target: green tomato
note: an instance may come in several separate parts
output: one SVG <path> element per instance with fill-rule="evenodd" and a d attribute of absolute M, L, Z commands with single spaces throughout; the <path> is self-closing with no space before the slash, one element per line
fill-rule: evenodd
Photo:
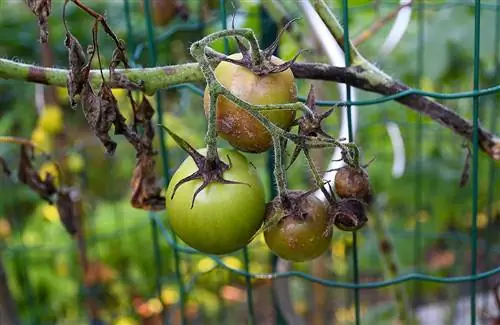
<path fill-rule="evenodd" d="M 229 254 L 242 248 L 249 243 L 262 224 L 265 214 L 265 192 L 256 170 L 241 153 L 233 149 L 225 149 L 219 148 L 218 152 L 221 160 L 228 164 L 230 157 L 231 167 L 223 173 L 224 179 L 241 183 L 243 184 L 233 184 L 211 183 L 197 195 L 193 207 L 191 208 L 192 199 L 195 192 L 202 184 L 202 180 L 198 179 L 187 182 L 178 187 L 173 198 L 171 197 L 175 186 L 178 182 L 198 170 L 196 165 L 192 158 L 188 157 L 180 166 L 171 179 L 166 192 L 166 207 L 168 221 L 173 231 L 188 245 L 207 254 Z M 206 148 L 197 151 L 204 155 L 206 154 Z"/>
<path fill-rule="evenodd" d="M 278 205 L 275 198 L 274 203 L 268 211 L 266 218 L 270 220 L 279 220 L 279 222 L 264 231 L 264 238 L 267 245 L 274 253 L 283 259 L 298 262 L 303 262 L 318 257 L 327 251 L 331 242 L 332 232 L 329 222 L 328 209 L 327 205 L 317 198 L 311 195 L 304 196 L 300 196 L 304 192 L 296 191 L 292 191 L 291 195 L 292 206 L 286 211 Z"/>

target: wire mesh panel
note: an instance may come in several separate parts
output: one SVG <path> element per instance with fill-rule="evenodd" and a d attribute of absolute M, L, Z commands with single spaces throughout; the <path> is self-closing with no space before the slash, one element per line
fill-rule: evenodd
<path fill-rule="evenodd" d="M 304 78 L 296 78 L 298 99 L 307 104 L 311 84 L 315 85 L 317 110 L 335 109 L 322 123 L 322 130 L 359 146 L 363 163 L 376 159 L 366 166 L 374 192 L 373 205 L 368 209 L 366 225 L 357 231 L 334 230 L 327 252 L 306 263 L 291 262 L 271 252 L 261 232 L 245 247 L 231 254 L 207 255 L 185 244 L 172 229 L 165 211 L 142 211 L 130 205 L 130 175 L 136 156 L 120 142 L 114 157 L 105 157 L 100 143 L 80 131 L 86 126 L 80 112 L 64 111 L 65 134 L 57 131 L 45 149 L 70 171 L 69 181 L 82 188 L 83 236 L 68 236 L 61 224 L 61 212 L 9 177 L 1 177 L 0 244 L 0 320 L 6 324 L 384 324 L 495 324 L 500 318 L 500 302 L 494 302 L 500 263 L 497 231 L 500 213 L 498 161 L 492 158 L 499 146 L 484 154 L 485 129 L 495 135 L 499 118 L 497 104 L 500 92 L 500 1 L 239 1 L 171 1 L 172 14 L 156 0 L 122 1 L 85 4 L 106 13 L 106 21 L 125 42 L 129 67 L 143 77 L 146 89 L 162 82 L 163 74 L 179 75 L 177 80 L 143 95 L 154 109 L 155 146 L 161 159 L 149 167 L 161 175 L 161 187 L 165 189 L 187 155 L 160 125 L 168 126 L 197 149 L 206 146 L 207 121 L 203 108 L 206 83 L 201 72 L 194 77 L 176 68 L 193 61 L 191 44 L 216 31 L 244 28 L 253 29 L 262 49 L 272 45 L 291 18 L 302 17 L 284 30 L 272 55 L 289 61 L 299 49 L 309 48 L 296 62 L 321 62 Z M 63 83 L 54 79 L 11 77 L 22 68 L 13 60 L 14 70 L 0 61 L 1 99 L 9 109 L 2 109 L 0 133 L 30 138 L 39 144 L 48 139 L 40 128 L 44 111 L 51 107 L 68 106 L 68 97 L 50 102 L 47 87 L 43 103 L 29 102 L 39 110 L 30 115 L 38 124 L 23 122 L 19 89 L 36 94 L 23 80 L 49 84 L 57 95 L 68 94 Z M 265 154 L 245 153 L 265 185 L 266 203 L 279 196 L 275 168 L 276 151 L 267 150 Z M 67 6 L 65 13 L 70 28 L 86 46 L 96 40 L 89 31 L 99 24 L 80 9 L 86 5 Z M 286 171 L 289 190 L 315 189 L 315 178 L 309 174 L 307 157 L 301 155 Z M 39 45 L 45 66 L 67 66 L 67 55 L 62 27 L 50 32 L 61 44 Z M 1 57 L 19 56 L 27 50 L 7 43 L 20 17 L 0 14 L 7 46 L 0 48 Z M 336 154 L 333 147 L 309 153 L 322 174 L 327 174 Z M 19 161 L 19 149 L 11 143 L 0 145 L 1 166 L 13 166 Z M 113 89 L 124 115 L 136 125 L 138 107 L 128 104 L 126 91 Z M 215 41 L 212 48 L 225 55 L 240 51 L 234 36 Z M 111 51 L 100 34 L 88 53 Z M 453 111 L 472 123 L 470 130 L 448 119 Z M 38 37 L 17 32 L 27 48 Z M 295 147 L 288 142 L 284 151 L 287 163 Z M 360 53 L 373 64 L 365 71 Z M 231 148 L 229 141 L 218 139 L 220 147 Z M 325 71 L 339 68 L 330 77 L 324 79 Z M 332 33 L 339 49 L 327 42 Z M 336 28 L 332 17 L 338 17 L 342 29 Z M 42 161 L 42 169 L 57 168 Z M 147 126 L 138 131 L 138 135 L 148 134 Z M 142 94 L 130 92 L 138 103 Z M 419 104 L 419 98 L 429 98 L 425 105 Z M 50 23 L 61 19 L 54 13 Z"/>

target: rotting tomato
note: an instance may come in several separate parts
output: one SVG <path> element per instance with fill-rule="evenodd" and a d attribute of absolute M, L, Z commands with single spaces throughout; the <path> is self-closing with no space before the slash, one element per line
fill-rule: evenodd
<path fill-rule="evenodd" d="M 341 198 L 355 198 L 360 199 L 364 201 L 369 204 L 372 200 L 372 191 L 367 172 L 362 168 L 356 168 L 349 166 L 342 166 L 338 171 L 335 176 L 335 191 L 337 195 Z"/>
<path fill-rule="evenodd" d="M 284 259 L 297 262 L 304 262 L 318 257 L 327 251 L 331 241 L 332 233 L 332 229 L 327 211 L 327 204 L 311 194 L 300 191 L 291 191 L 288 198 L 290 205 L 287 207 L 281 207 L 276 198 L 270 205 L 266 216 L 266 220 L 280 220 L 264 230 L 264 238 L 267 245 L 274 253 Z"/>
<path fill-rule="evenodd" d="M 217 80 L 234 95 L 247 102 L 254 105 L 291 103 L 296 102 L 296 88 L 294 76 L 290 68 L 280 72 L 259 76 L 247 68 L 230 62 L 223 61 L 214 69 Z M 223 96 L 219 96 L 217 103 L 217 128 L 219 135 L 234 147 L 241 151 L 252 153 L 261 153 L 267 151 L 272 145 L 272 136 L 263 125 L 246 111 Z M 262 112 L 272 123 L 283 129 L 288 130 L 294 122 L 296 114 L 294 110 L 282 109 Z M 204 100 L 204 110 L 208 118 L 210 95 L 208 89 L 205 89 Z M 240 53 L 235 53 L 228 57 L 234 60 L 239 60 L 244 56 Z M 280 59 L 273 56 L 271 62 L 277 64 L 285 63 Z"/>
<path fill-rule="evenodd" d="M 252 239 L 262 224 L 265 214 L 265 192 L 261 181 L 254 166 L 249 163 L 245 156 L 233 149 L 218 148 L 218 153 L 222 161 L 231 167 L 224 172 L 224 178 L 228 180 L 243 183 L 241 184 L 225 184 L 213 182 L 196 195 L 193 208 L 191 206 L 194 193 L 204 181 L 200 179 L 192 180 L 180 185 L 172 199 L 172 194 L 177 183 L 197 170 L 197 166 L 192 158 L 188 157 L 180 166 L 172 177 L 166 192 L 166 207 L 168 221 L 174 232 L 188 245 L 204 253 L 221 255 L 236 251 L 247 245 Z M 206 148 L 198 150 L 201 155 L 206 155 Z"/>

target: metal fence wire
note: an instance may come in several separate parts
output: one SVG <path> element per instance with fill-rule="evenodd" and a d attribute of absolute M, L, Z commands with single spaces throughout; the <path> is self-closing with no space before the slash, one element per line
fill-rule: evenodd
<path fill-rule="evenodd" d="M 412 317 L 417 317 L 419 309 L 430 303 L 447 302 L 439 307 L 455 314 L 449 324 L 487 324 L 480 313 L 487 301 L 477 297 L 489 294 L 500 269 L 500 248 L 494 244 L 498 228 L 494 222 L 498 165 L 479 156 L 478 129 L 480 116 L 485 127 L 495 133 L 500 115 L 497 104 L 500 97 L 500 1 L 416 1 L 412 2 L 412 32 L 416 36 L 415 53 L 405 64 L 415 64 L 414 88 L 391 96 L 376 96 L 352 100 L 350 87 L 346 87 L 346 100 L 320 100 L 319 106 L 338 106 L 346 110 L 349 124 L 349 141 L 354 138 L 351 117 L 351 106 L 359 106 L 361 111 L 357 139 L 368 152 L 377 152 L 363 135 L 365 130 L 379 128 L 389 122 L 396 122 L 414 143 L 408 143 L 409 176 L 403 181 L 412 183 L 401 194 L 412 208 L 415 216 L 407 227 L 409 216 L 400 216 L 386 229 L 381 226 L 383 216 L 370 216 L 376 225 L 363 228 L 358 232 L 344 234 L 333 243 L 332 253 L 350 257 L 341 276 L 316 272 L 317 262 L 298 265 L 288 265 L 270 253 L 264 256 L 253 249 L 252 245 L 233 255 L 241 265 L 226 257 L 206 256 L 180 243 L 165 223 L 163 214 L 149 213 L 146 221 L 130 227 L 119 222 L 128 215 L 121 211 L 113 211 L 117 230 L 111 234 L 89 238 L 89 244 L 96 254 L 111 247 L 119 249 L 122 239 L 151 230 L 149 241 L 138 240 L 134 244 L 146 259 L 154 259 L 155 291 L 149 293 L 150 297 L 166 296 L 165 287 L 170 288 L 171 303 L 165 306 L 163 324 L 392 324 L 401 292 L 408 294 Z M 461 113 L 472 119 L 474 127 L 469 191 L 466 195 L 472 202 L 469 212 L 461 212 L 470 218 L 468 232 L 457 230 L 439 234 L 425 225 L 425 220 L 440 212 L 432 210 L 432 201 L 441 194 L 433 192 L 433 183 L 421 178 L 422 171 L 433 167 L 424 163 L 424 157 L 429 150 L 423 147 L 424 139 L 434 138 L 438 145 L 449 146 L 456 145 L 456 138 L 442 132 L 441 127 L 425 122 L 422 116 L 415 114 L 410 118 L 393 110 L 394 100 L 411 94 L 420 94 L 446 103 L 461 102 Z M 423 91 L 424 73 L 427 63 L 424 59 L 428 36 L 440 30 L 429 30 L 426 21 L 426 13 L 447 8 L 466 8 L 473 12 L 474 18 L 471 89 L 465 92 Z M 154 26 L 151 0 L 144 1 L 146 42 L 141 42 L 131 18 L 134 1 L 123 0 L 122 12 L 126 27 L 126 39 L 132 67 L 139 67 L 143 56 L 147 54 L 147 65 L 151 67 L 167 63 L 158 61 L 159 46 L 179 33 L 201 33 L 208 24 L 218 29 L 227 29 L 234 3 L 219 0 L 220 14 L 212 21 L 202 21 L 201 15 L 186 22 L 176 20 L 159 32 Z M 19 311 L 26 324 L 63 324 L 53 320 L 46 320 L 43 316 L 52 303 L 34 292 L 32 270 L 60 253 L 74 258 L 76 247 L 61 247 L 54 242 L 40 247 L 5 245 L 3 257 L 12 262 L 20 275 L 20 291 L 30 307 Z M 245 293 L 235 304 L 218 297 L 216 312 L 211 313 L 200 306 L 194 318 L 190 298 L 197 287 L 197 282 L 211 274 L 221 282 L 238 283 L 236 293 Z M 453 252 L 454 261 L 450 270 L 439 273 L 429 271 L 425 264 L 426 253 L 421 247 L 426 241 L 440 241 Z M 351 16 L 372 8 L 372 2 L 343 0 L 330 7 L 343 21 L 345 41 L 351 35 L 348 22 Z M 157 123 L 165 121 L 164 111 L 168 94 L 175 90 L 190 98 L 199 98 L 204 94 L 201 85 L 185 84 L 155 94 Z M 267 46 L 274 40 L 282 24 L 274 19 L 262 4 L 259 11 L 245 14 L 259 16 L 259 35 L 262 46 Z M 178 163 L 169 154 L 165 133 L 158 132 L 163 173 L 168 181 L 172 166 Z M 485 68 L 480 66 L 481 42 L 491 42 L 494 47 L 493 65 Z M 383 253 L 381 257 L 367 258 L 368 254 L 378 248 L 381 240 L 391 240 L 396 247 L 395 252 Z M 392 258 L 404 260 L 405 267 L 381 276 L 384 263 L 392 263 Z M 272 153 L 267 158 L 267 180 L 270 185 L 269 200 L 275 195 L 272 174 Z M 384 121 L 370 121 L 369 113 L 374 108 L 388 111 Z M 484 210 L 489 227 L 484 230 L 478 229 L 478 217 Z M 382 8 L 397 8 L 401 3 L 392 1 L 376 1 Z M 481 24 L 481 17 L 486 13 L 495 17 L 491 26 Z M 492 77 L 489 85 L 480 81 L 480 71 L 487 71 Z M 456 155 L 436 159 L 448 159 L 457 165 L 464 160 L 455 158 L 458 150 L 449 149 Z M 267 265 L 261 269 L 252 269 L 252 259 L 257 259 Z M 349 43 L 345 42 L 345 64 L 350 65 Z M 421 317 L 421 324 L 444 324 L 444 320 L 432 321 Z M 458 296 L 467 298 L 466 307 L 458 307 Z M 379 58 L 381 65 L 390 69 L 390 59 Z M 78 302 L 84 304 L 84 296 L 97 293 L 82 291 Z M 490 29 L 491 40 L 481 37 L 485 28 Z M 378 160 L 392 160 L 392 155 L 377 156 Z M 311 310 L 303 311 L 304 299 L 307 306 L 312 299 Z M 479 182 L 485 182 L 487 190 L 480 192 Z M 381 308 L 377 302 L 385 302 L 390 308 Z M 290 15 L 301 16 L 298 4 L 297 11 Z M 229 53 L 229 44 L 226 40 L 224 50 Z M 324 258 L 318 263 L 332 263 Z M 359 264 L 363 255 L 367 262 Z M 485 176 L 480 179 L 480 167 Z M 387 182 L 392 177 L 387 170 Z M 236 7 L 237 14 L 245 13 Z M 319 309 L 323 315 L 314 315 Z M 396 207 L 392 214 L 399 214 Z M 464 197 L 457 194 L 457 200 Z"/>

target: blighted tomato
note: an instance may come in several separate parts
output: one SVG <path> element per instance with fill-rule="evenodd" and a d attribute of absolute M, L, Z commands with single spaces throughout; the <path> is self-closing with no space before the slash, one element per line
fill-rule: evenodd
<path fill-rule="evenodd" d="M 201 179 L 191 180 L 179 186 L 172 199 L 172 194 L 177 183 L 198 170 L 194 161 L 190 156 L 183 162 L 172 177 L 166 192 L 166 207 L 168 221 L 173 231 L 188 245 L 207 254 L 227 254 L 243 248 L 249 243 L 262 224 L 265 214 L 265 195 L 264 188 L 256 170 L 241 153 L 233 149 L 225 149 L 219 148 L 218 152 L 221 160 L 231 166 L 223 174 L 224 179 L 243 184 L 227 184 L 212 182 L 196 196 L 194 204 L 191 209 L 193 196 L 202 183 Z M 200 149 L 199 153 L 206 156 L 206 149 Z"/>
<path fill-rule="evenodd" d="M 296 88 L 294 76 L 290 69 L 277 73 L 273 73 L 262 76 L 255 75 L 249 68 L 223 61 L 215 68 L 215 74 L 220 83 L 239 98 L 249 103 L 257 105 L 266 104 L 279 104 L 296 102 Z M 245 152 L 260 153 L 268 150 L 272 145 L 271 135 L 263 125 L 246 111 L 220 95 L 217 101 L 217 128 L 219 135 L 237 149 Z M 296 111 L 284 109 L 262 112 L 272 123 L 285 130 L 289 129 L 296 116 Z M 204 109 L 208 117 L 210 96 L 208 89 L 205 89 L 204 102 Z M 237 60 L 242 58 L 241 52 L 228 56 L 232 59 Z M 285 63 L 280 59 L 273 56 L 270 61 L 277 64 Z"/>
<path fill-rule="evenodd" d="M 290 194 L 291 207 L 282 209 L 275 199 L 272 203 L 266 215 L 266 220 L 279 220 L 275 225 L 265 229 L 264 234 L 265 241 L 267 245 L 275 254 L 284 259 L 297 262 L 303 262 L 318 257 L 327 251 L 331 241 L 332 232 L 327 211 L 327 205 L 313 195 L 307 195 L 303 192 L 295 191 Z"/>

